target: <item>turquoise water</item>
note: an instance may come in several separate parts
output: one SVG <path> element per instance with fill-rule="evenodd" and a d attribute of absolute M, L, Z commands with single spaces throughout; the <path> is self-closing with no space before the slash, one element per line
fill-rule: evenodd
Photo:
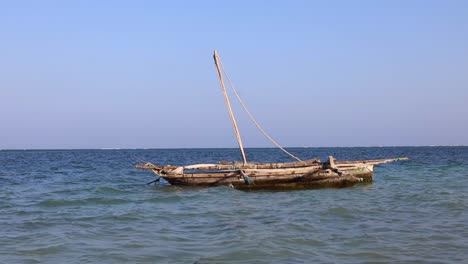
<path fill-rule="evenodd" d="M 375 182 L 342 189 L 331 189 L 278 192 L 244 192 L 225 187 L 207 188 L 183 188 L 165 185 L 154 186 L 144 184 L 154 179 L 150 172 L 137 170 L 132 167 L 140 159 L 163 164 L 185 164 L 238 159 L 239 153 L 234 149 L 124 150 L 52 150 L 0 151 L 0 263 L 259 263 L 464 263 L 468 257 L 468 147 L 394 147 L 390 148 L 307 148 L 289 149 L 301 158 L 319 157 L 324 161 L 329 154 L 339 159 L 364 159 L 408 156 L 410 160 L 375 167 Z M 257 161 L 289 161 L 276 149 L 247 149 L 248 158 Z"/>

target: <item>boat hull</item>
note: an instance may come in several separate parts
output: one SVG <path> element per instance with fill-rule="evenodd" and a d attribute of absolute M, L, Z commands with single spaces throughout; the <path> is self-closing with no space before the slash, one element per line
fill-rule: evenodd
<path fill-rule="evenodd" d="M 248 190 L 271 189 L 306 189 L 329 188 L 338 188 L 349 187 L 361 182 L 372 182 L 372 177 L 373 165 L 367 165 L 353 168 L 348 168 L 338 173 L 329 169 L 315 168 L 310 168 L 308 172 L 296 173 L 293 171 L 287 174 L 281 174 L 285 170 L 278 170 L 276 174 L 274 170 L 268 170 L 264 172 L 258 170 L 254 173 L 249 174 L 248 171 L 246 173 L 251 182 L 246 181 L 242 174 L 238 172 L 221 172 L 202 174 L 198 173 L 175 175 L 159 175 L 172 185 L 195 186 L 229 186 L 237 189 Z"/>
<path fill-rule="evenodd" d="M 308 160 L 299 162 L 287 163 L 254 163 L 222 162 L 215 164 L 198 164 L 183 166 L 176 166 L 170 165 L 160 166 L 149 163 L 142 165 L 136 165 L 137 168 L 150 170 L 158 176 L 163 178 L 172 185 L 189 186 L 229 186 L 238 189 L 252 190 L 265 189 L 305 189 L 328 188 L 338 188 L 349 187 L 361 182 L 372 182 L 373 178 L 373 170 L 375 165 L 404 160 L 409 158 L 397 158 L 370 160 L 346 161 L 336 161 L 331 155 L 326 163 L 318 160 Z"/>

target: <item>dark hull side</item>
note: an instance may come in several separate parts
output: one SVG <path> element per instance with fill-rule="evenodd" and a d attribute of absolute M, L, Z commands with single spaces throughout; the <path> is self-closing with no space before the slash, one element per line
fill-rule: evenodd
<path fill-rule="evenodd" d="M 228 186 L 242 190 L 289 190 L 308 189 L 331 188 L 339 188 L 350 187 L 358 183 L 365 182 L 372 182 L 372 171 L 356 170 L 343 175 L 339 175 L 328 170 L 318 170 L 318 171 L 301 175 L 287 175 L 276 177 L 254 176 L 248 177 L 254 182 L 249 184 L 242 177 L 237 174 L 229 175 L 225 175 L 218 177 L 192 177 L 183 175 L 176 177 L 162 177 L 173 185 L 196 186 L 204 186 L 208 187 L 217 186 Z"/>

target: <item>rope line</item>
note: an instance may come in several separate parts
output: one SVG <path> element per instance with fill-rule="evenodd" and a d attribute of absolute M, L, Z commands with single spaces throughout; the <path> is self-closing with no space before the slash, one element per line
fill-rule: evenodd
<path fill-rule="evenodd" d="M 240 97 L 224 67 L 224 66 L 220 58 L 218 57 L 220 64 L 221 68 L 227 79 L 233 91 L 239 102 L 252 121 L 255 125 L 270 142 L 272 143 L 288 155 L 298 161 L 303 162 L 303 161 L 286 150 L 281 146 L 263 129 L 250 112 Z"/>

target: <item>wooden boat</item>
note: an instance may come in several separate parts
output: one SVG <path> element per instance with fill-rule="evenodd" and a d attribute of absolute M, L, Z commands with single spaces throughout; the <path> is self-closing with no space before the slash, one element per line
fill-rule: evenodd
<path fill-rule="evenodd" d="M 157 180 L 161 177 L 173 185 L 198 186 L 228 186 L 238 189 L 254 190 L 259 189 L 300 189 L 333 187 L 337 188 L 351 186 L 360 182 L 372 182 L 374 165 L 408 159 L 402 158 L 350 161 L 336 161 L 331 155 L 325 163 L 317 159 L 301 160 L 283 148 L 267 134 L 250 113 L 236 91 L 220 60 L 218 53 L 214 51 L 214 58 L 221 86 L 237 140 L 243 161 L 221 162 L 214 164 L 197 164 L 185 166 L 161 165 L 155 165 L 148 162 L 143 165 L 136 165 L 136 168 L 150 170 L 158 176 Z M 225 86 L 224 77 L 225 74 L 239 102 L 257 127 L 271 142 L 297 161 L 294 162 L 278 163 L 270 163 L 248 162 L 247 161 L 241 137 Z"/>

